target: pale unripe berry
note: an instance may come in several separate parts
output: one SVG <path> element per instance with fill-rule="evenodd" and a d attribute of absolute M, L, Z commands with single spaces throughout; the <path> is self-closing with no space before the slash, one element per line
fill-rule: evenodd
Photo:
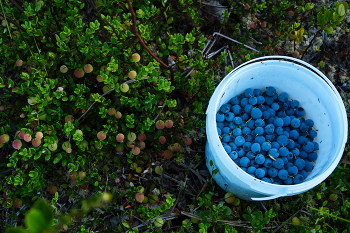
<path fill-rule="evenodd" d="M 126 93 L 124 92 L 128 92 L 129 88 L 129 85 L 127 83 L 123 83 L 122 85 L 121 83 L 120 90 L 120 91 Z"/>
<path fill-rule="evenodd" d="M 166 120 L 165 125 L 166 128 L 172 128 L 173 126 L 173 121 L 171 120 Z"/>
<path fill-rule="evenodd" d="M 57 91 L 63 91 L 64 90 L 63 87 L 59 87 L 58 86 Z"/>
<path fill-rule="evenodd" d="M 132 61 L 135 62 L 139 62 L 140 60 L 140 55 L 138 53 L 134 53 L 132 56 Z"/>
<path fill-rule="evenodd" d="M 86 176 L 86 172 L 80 171 L 78 174 L 78 175 L 82 181 Z"/>
<path fill-rule="evenodd" d="M 9 141 L 10 138 L 8 134 L 4 134 L 0 136 L 0 141 L 1 143 L 5 143 Z"/>
<path fill-rule="evenodd" d="M 23 61 L 20 59 L 19 58 L 16 62 L 16 66 L 22 66 L 23 65 Z"/>
<path fill-rule="evenodd" d="M 142 203 L 143 202 L 145 197 L 143 193 L 137 193 L 136 195 L 135 193 L 135 198 L 137 202 Z"/>
<path fill-rule="evenodd" d="M 71 153 L 72 151 L 72 149 L 71 148 L 67 148 L 66 151 L 67 153 Z"/>
<path fill-rule="evenodd" d="M 128 141 L 132 142 L 136 140 L 136 134 L 132 132 L 128 133 L 127 137 Z"/>
<path fill-rule="evenodd" d="M 87 73 L 91 73 L 93 70 L 93 66 L 90 64 L 86 64 L 84 67 L 84 71 Z"/>
<path fill-rule="evenodd" d="M 23 138 L 24 141 L 29 142 L 33 139 L 32 138 L 30 134 L 25 134 Z"/>
<path fill-rule="evenodd" d="M 104 93 L 105 93 L 112 89 L 110 86 L 106 85 L 105 86 L 104 85 L 102 89 Z"/>
<path fill-rule="evenodd" d="M 15 149 L 19 150 L 21 148 L 22 144 L 23 143 L 19 140 L 14 140 L 12 143 L 12 147 Z"/>
<path fill-rule="evenodd" d="M 79 68 L 74 71 L 74 75 L 78 78 L 79 78 L 83 77 L 85 73 L 83 69 Z"/>
<path fill-rule="evenodd" d="M 162 154 L 165 158 L 170 159 L 171 158 L 173 154 L 172 155 L 172 151 L 168 150 L 164 151 Z"/>
<path fill-rule="evenodd" d="M 149 203 L 154 204 L 159 201 L 159 199 L 157 195 L 153 194 L 149 196 Z"/>
<path fill-rule="evenodd" d="M 62 145 L 62 149 L 66 151 L 68 148 L 71 148 L 71 143 L 68 141 L 64 142 Z"/>
<path fill-rule="evenodd" d="M 32 145 L 35 147 L 37 147 L 41 145 L 41 139 L 36 138 L 32 140 Z"/>
<path fill-rule="evenodd" d="M 154 226 L 157 227 L 162 227 L 164 223 L 164 220 L 161 218 L 156 218 L 154 222 Z"/>
<path fill-rule="evenodd" d="M 130 79 L 134 79 L 137 75 L 137 72 L 135 71 L 130 71 L 128 75 L 128 76 Z"/>
<path fill-rule="evenodd" d="M 103 77 L 99 75 L 96 77 L 97 82 L 98 81 L 99 82 L 103 82 Z"/>
<path fill-rule="evenodd" d="M 124 150 L 124 145 L 122 144 L 118 144 L 120 145 L 117 145 L 115 149 L 116 149 L 117 152 L 123 152 Z"/>
<path fill-rule="evenodd" d="M 110 108 L 108 111 L 108 115 L 112 116 L 116 114 L 116 112 L 115 108 Z"/>
<path fill-rule="evenodd" d="M 97 137 L 99 140 L 103 140 L 106 139 L 106 135 L 107 136 L 103 131 L 99 131 L 101 132 L 98 132 Z"/>
<path fill-rule="evenodd" d="M 160 166 L 156 166 L 155 169 L 155 173 L 158 174 L 162 174 L 164 169 L 162 169 L 164 168 Z"/>
<path fill-rule="evenodd" d="M 68 67 L 66 65 L 62 65 L 60 68 L 60 72 L 62 73 L 66 73 L 68 71 Z"/>
<path fill-rule="evenodd" d="M 51 186 L 48 188 L 48 192 L 52 195 L 56 193 L 57 191 L 57 187 L 55 186 Z"/>
<path fill-rule="evenodd" d="M 235 197 L 233 193 L 226 193 L 224 197 L 226 203 L 233 203 L 235 199 Z"/>
<path fill-rule="evenodd" d="M 164 136 L 160 136 L 158 139 L 158 142 L 162 144 L 164 144 L 166 142 L 166 138 Z"/>
<path fill-rule="evenodd" d="M 48 148 L 50 151 L 54 151 L 57 150 L 57 143 L 52 143 L 54 144 L 50 144 L 48 147 Z"/>
<path fill-rule="evenodd" d="M 184 144 L 187 145 L 191 145 L 192 143 L 192 139 L 190 137 L 186 137 L 184 140 Z"/>
<path fill-rule="evenodd" d="M 120 133 L 118 135 L 117 133 L 116 140 L 116 141 L 121 142 L 125 141 L 124 140 L 124 134 Z"/>
<path fill-rule="evenodd" d="M 118 119 L 120 119 L 122 117 L 122 113 L 118 111 L 117 111 L 114 116 Z"/>
<path fill-rule="evenodd" d="M 143 141 L 146 140 L 146 135 L 144 133 L 140 133 L 140 135 L 139 133 L 137 137 L 139 141 Z"/>
<path fill-rule="evenodd" d="M 37 102 L 36 97 L 29 97 L 28 100 L 28 104 L 33 105 L 35 105 Z"/>
<path fill-rule="evenodd" d="M 164 121 L 160 120 L 159 119 L 156 123 L 156 125 L 155 125 L 157 129 L 161 130 L 162 129 L 166 126 L 165 125 Z"/>
<path fill-rule="evenodd" d="M 144 141 L 141 141 L 137 144 L 139 144 L 139 147 L 142 151 L 144 149 L 146 145 Z"/>
<path fill-rule="evenodd" d="M 132 147 L 132 152 L 135 156 L 136 155 L 140 154 L 140 148 L 136 146 L 133 148 Z"/>

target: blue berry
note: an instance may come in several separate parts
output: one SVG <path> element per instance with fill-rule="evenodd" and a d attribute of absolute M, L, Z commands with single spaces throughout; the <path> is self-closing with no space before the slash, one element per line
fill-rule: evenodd
<path fill-rule="evenodd" d="M 272 161 L 273 163 L 272 159 L 268 158 L 266 158 L 264 163 L 264 167 L 269 168 L 273 167 L 272 166 Z"/>
<path fill-rule="evenodd" d="M 246 154 L 245 151 L 242 149 L 244 148 L 238 148 L 237 150 L 239 158 L 240 157 L 246 156 L 244 155 Z"/>
<path fill-rule="evenodd" d="M 247 157 L 251 160 L 253 160 L 255 158 L 255 154 L 251 151 L 249 151 L 246 153 L 246 157 Z"/>
<path fill-rule="evenodd" d="M 314 151 L 319 150 L 319 144 L 317 142 L 313 142 L 314 146 Z"/>
<path fill-rule="evenodd" d="M 249 104 L 251 105 L 255 105 L 259 102 L 258 101 L 257 97 L 250 97 L 249 100 Z"/>
<path fill-rule="evenodd" d="M 289 143 L 289 139 L 284 135 L 280 135 L 279 137 L 278 135 L 277 141 L 281 146 L 285 146 Z"/>
<path fill-rule="evenodd" d="M 278 100 L 282 102 L 286 102 L 288 100 L 289 96 L 286 92 L 281 92 L 278 97 Z"/>
<path fill-rule="evenodd" d="M 292 100 L 290 104 L 291 108 L 297 108 L 299 105 L 299 101 L 295 100 Z"/>
<path fill-rule="evenodd" d="M 248 134 L 244 136 L 245 140 L 245 141 L 252 142 L 253 142 L 254 137 L 252 136 L 254 135 Z"/>
<path fill-rule="evenodd" d="M 293 181 L 295 184 L 299 184 L 303 182 L 305 180 L 303 176 L 300 174 L 296 174 L 293 179 Z"/>
<path fill-rule="evenodd" d="M 252 109 L 254 108 L 251 104 L 247 104 L 244 108 L 244 111 L 247 113 L 251 113 Z"/>
<path fill-rule="evenodd" d="M 261 145 L 261 149 L 264 151 L 269 151 L 271 148 L 271 143 L 269 142 L 263 142 Z"/>
<path fill-rule="evenodd" d="M 275 129 L 275 126 L 273 124 L 269 124 L 265 126 L 265 130 L 266 134 L 273 134 Z"/>
<path fill-rule="evenodd" d="M 278 150 L 275 148 L 273 148 L 269 150 L 268 154 L 274 158 L 277 158 L 279 155 Z"/>
<path fill-rule="evenodd" d="M 299 128 L 299 127 L 301 123 L 299 119 L 297 118 L 295 118 L 291 120 L 291 126 L 294 128 Z"/>
<path fill-rule="evenodd" d="M 268 177 L 263 177 L 261 180 L 268 183 L 272 183 L 271 179 L 267 178 Z"/>
<path fill-rule="evenodd" d="M 220 137 L 222 137 L 221 141 L 223 142 L 227 142 L 226 143 L 230 141 L 231 140 L 230 135 L 226 134 L 224 134 Z"/>
<path fill-rule="evenodd" d="M 305 160 L 300 158 L 297 158 L 294 163 L 294 164 L 298 169 L 299 170 L 303 170 L 305 166 Z"/>
<path fill-rule="evenodd" d="M 313 163 L 309 161 L 305 161 L 305 171 L 307 172 L 311 172 L 313 170 L 314 164 Z"/>
<path fill-rule="evenodd" d="M 275 134 L 267 134 L 266 136 L 265 134 L 266 141 L 267 141 L 271 142 L 275 140 L 276 136 Z"/>
<path fill-rule="evenodd" d="M 314 126 L 314 121 L 310 119 L 306 119 L 305 121 L 305 125 L 306 123 L 310 128 Z"/>
<path fill-rule="evenodd" d="M 240 117 L 236 117 L 238 116 L 234 117 L 234 119 L 233 120 L 236 125 L 240 125 L 242 122 L 242 118 Z"/>
<path fill-rule="evenodd" d="M 267 96 L 272 96 L 276 94 L 276 89 L 273 87 L 267 87 L 266 90 L 266 92 L 265 92 Z"/>
<path fill-rule="evenodd" d="M 257 167 L 251 166 L 249 168 L 248 166 L 247 173 L 251 174 L 255 174 L 256 168 Z"/>
<path fill-rule="evenodd" d="M 280 147 L 278 151 L 279 151 L 279 155 L 282 157 L 286 157 L 288 155 L 289 151 L 286 147 Z"/>
<path fill-rule="evenodd" d="M 261 151 L 261 147 L 259 143 L 255 143 L 251 144 L 251 151 L 256 154 L 260 152 Z"/>
<path fill-rule="evenodd" d="M 308 158 L 308 153 L 307 153 L 303 150 L 301 151 L 300 152 L 299 156 L 301 159 L 305 159 Z"/>
<path fill-rule="evenodd" d="M 244 137 L 240 136 L 237 136 L 235 139 L 235 144 L 238 146 L 242 146 L 243 145 L 245 141 Z"/>
<path fill-rule="evenodd" d="M 278 174 L 278 170 L 276 168 L 272 167 L 268 169 L 268 173 L 267 171 L 269 177 L 273 178 L 277 176 Z"/>
<path fill-rule="evenodd" d="M 295 157 L 300 155 L 300 150 L 297 148 L 292 148 L 294 149 L 291 149 L 292 154 L 293 152 L 293 156 L 295 156 Z"/>
<path fill-rule="evenodd" d="M 264 127 L 265 125 L 265 123 L 263 119 L 256 119 L 255 122 L 255 126 L 258 127 Z"/>
<path fill-rule="evenodd" d="M 219 122 L 224 122 L 225 118 L 225 115 L 222 113 L 217 113 L 216 116 L 216 121 Z"/>
<path fill-rule="evenodd" d="M 314 143 L 312 142 L 306 142 L 305 144 L 304 142 L 303 149 L 306 151 L 304 152 L 311 153 L 313 150 L 314 152 Z"/>
<path fill-rule="evenodd" d="M 279 110 L 280 107 L 278 103 L 275 102 L 271 104 L 271 108 L 275 110 L 275 111 Z"/>
<path fill-rule="evenodd" d="M 303 108 L 302 107 L 298 107 L 295 111 L 295 115 L 299 117 L 301 117 L 305 115 L 305 112 Z"/>
<path fill-rule="evenodd" d="M 267 105 L 271 106 L 274 102 L 274 100 L 272 96 L 266 96 L 265 99 L 266 106 Z"/>
<path fill-rule="evenodd" d="M 276 127 L 282 127 L 283 126 L 283 122 L 282 118 L 276 117 L 273 122 L 273 125 Z"/>
<path fill-rule="evenodd" d="M 262 118 L 266 120 L 267 119 L 269 119 L 271 115 L 270 112 L 266 111 L 263 111 L 263 113 Z"/>
<path fill-rule="evenodd" d="M 286 116 L 282 118 L 283 122 L 283 126 L 289 126 L 291 122 L 291 117 L 290 116 Z"/>
<path fill-rule="evenodd" d="M 313 139 L 317 136 L 317 132 L 314 130 L 309 130 L 308 134 L 309 132 L 309 137 Z"/>
<path fill-rule="evenodd" d="M 236 151 L 232 151 L 229 153 L 229 157 L 233 160 L 236 160 L 238 157 L 238 152 Z"/>
<path fill-rule="evenodd" d="M 262 112 L 259 108 L 255 108 L 253 109 L 252 109 L 250 113 L 252 118 L 254 119 L 258 119 L 262 117 Z"/>
<path fill-rule="evenodd" d="M 257 104 L 264 104 L 265 102 L 265 97 L 264 97 L 260 95 L 261 96 L 257 96 Z"/>
<path fill-rule="evenodd" d="M 218 127 L 217 126 L 217 130 L 219 137 L 222 133 L 222 132 L 220 128 Z"/>
<path fill-rule="evenodd" d="M 317 153 L 315 152 L 311 152 L 313 153 L 309 153 L 308 158 L 310 161 L 316 161 L 318 157 Z"/>
<path fill-rule="evenodd" d="M 264 155 L 260 154 L 259 154 L 255 156 L 255 163 L 260 165 L 265 163 L 265 159 Z"/>
<path fill-rule="evenodd" d="M 248 166 L 250 162 L 249 158 L 247 157 L 243 157 L 241 158 L 240 159 L 240 166 L 244 167 L 248 167 Z"/>
<path fill-rule="evenodd" d="M 279 143 L 275 141 L 274 141 L 272 142 L 271 143 L 271 148 L 273 148 L 277 149 L 277 150 L 281 147 Z"/>
<path fill-rule="evenodd" d="M 230 111 L 231 105 L 229 104 L 224 104 L 220 107 L 220 111 L 224 113 L 226 113 Z"/>
<path fill-rule="evenodd" d="M 225 127 L 223 128 L 222 128 L 221 132 L 224 134 L 229 134 L 231 130 L 229 127 Z"/>
<path fill-rule="evenodd" d="M 290 176 L 295 176 L 298 172 L 298 168 L 296 166 L 292 166 L 287 169 Z"/>
<path fill-rule="evenodd" d="M 249 103 L 249 102 L 248 98 L 242 98 L 240 103 L 242 107 L 243 107 Z"/>
<path fill-rule="evenodd" d="M 265 137 L 263 136 L 259 136 L 255 137 L 255 142 L 261 144 L 264 142 L 265 142 Z"/>
<path fill-rule="evenodd" d="M 289 177 L 285 180 L 283 180 L 283 183 L 286 185 L 292 185 L 293 183 L 293 178 L 291 177 Z"/>
<path fill-rule="evenodd" d="M 258 136 L 259 135 L 263 135 L 264 133 L 264 129 L 261 127 L 256 127 L 254 131 L 254 134 Z"/>
<path fill-rule="evenodd" d="M 231 107 L 231 111 L 236 115 L 237 115 L 241 114 L 242 108 L 240 105 L 234 105 Z"/>
<path fill-rule="evenodd" d="M 251 97 L 255 96 L 254 95 L 254 92 L 252 88 L 247 88 L 244 93 L 244 96 L 248 98 Z"/>
<path fill-rule="evenodd" d="M 278 178 L 282 180 L 286 180 L 288 177 L 288 171 L 284 169 L 280 169 L 282 170 L 279 170 L 278 174 Z"/>
<path fill-rule="evenodd" d="M 230 146 L 232 151 L 236 151 L 237 149 L 237 147 L 235 143 L 231 141 L 228 145 Z"/>
<path fill-rule="evenodd" d="M 250 151 L 252 143 L 247 141 L 243 144 L 243 147 L 242 145 L 243 150 L 247 152 L 248 151 Z"/>
<path fill-rule="evenodd" d="M 229 121 L 233 121 L 234 117 L 235 116 L 233 112 L 227 112 L 225 115 L 225 120 L 231 122 Z"/>
<path fill-rule="evenodd" d="M 237 95 L 236 97 L 231 98 L 229 102 L 231 103 L 229 104 L 235 105 L 239 105 L 240 103 L 240 99 Z"/>
<path fill-rule="evenodd" d="M 275 168 L 280 170 L 281 169 L 284 167 L 284 163 L 282 159 L 281 158 L 277 158 L 274 162 L 273 160 L 273 167 L 275 167 Z"/>
<path fill-rule="evenodd" d="M 234 137 L 241 136 L 242 135 L 242 131 L 241 128 L 235 128 L 232 133 Z"/>
<path fill-rule="evenodd" d="M 259 169 L 256 169 L 255 174 L 256 177 L 261 179 L 262 178 L 265 176 L 265 170 L 261 168 L 257 168 Z"/>
<path fill-rule="evenodd" d="M 231 147 L 229 145 L 225 145 L 224 148 L 227 154 L 228 152 L 228 155 L 231 151 Z"/>
<path fill-rule="evenodd" d="M 290 131 L 290 135 L 289 133 L 291 139 L 296 140 L 298 139 L 299 135 L 298 131 L 294 129 Z"/>
<path fill-rule="evenodd" d="M 251 129 L 248 127 L 244 127 L 242 130 L 242 134 L 244 135 L 251 134 Z"/>
<path fill-rule="evenodd" d="M 242 121 L 247 121 L 249 118 L 250 117 L 248 113 L 244 113 L 241 115 Z"/>
<path fill-rule="evenodd" d="M 262 91 L 259 89 L 253 89 L 254 96 L 256 96 L 257 97 L 262 95 Z"/>
<path fill-rule="evenodd" d="M 297 173 L 301 175 L 304 177 L 305 180 L 308 176 L 308 172 L 304 171 L 306 170 L 302 170 Z"/>

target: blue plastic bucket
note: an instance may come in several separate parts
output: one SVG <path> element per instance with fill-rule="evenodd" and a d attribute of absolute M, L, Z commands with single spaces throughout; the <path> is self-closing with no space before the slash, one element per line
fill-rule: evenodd
<path fill-rule="evenodd" d="M 249 61 L 241 65 L 228 74 L 217 87 L 210 100 L 206 115 L 206 132 L 207 136 L 206 153 L 206 163 L 211 174 L 215 168 L 219 170 L 213 178 L 221 188 L 228 192 L 232 192 L 238 197 L 245 200 L 261 201 L 286 196 L 296 195 L 311 189 L 326 179 L 334 170 L 342 157 L 348 134 L 347 116 L 343 102 L 335 87 L 325 75 L 309 64 L 295 58 L 280 56 L 266 56 Z M 319 143 L 318 159 L 316 160 L 314 169 L 303 183 L 294 185 L 278 185 L 265 182 L 251 176 L 241 169 L 228 155 L 225 151 L 218 136 L 216 125 L 216 114 L 221 106 L 233 97 L 238 95 L 248 88 L 257 88 L 263 90 L 269 86 L 275 87 L 278 93 L 287 92 L 290 98 L 298 100 L 306 112 L 305 118 L 313 119 L 318 133 L 315 141 Z"/>

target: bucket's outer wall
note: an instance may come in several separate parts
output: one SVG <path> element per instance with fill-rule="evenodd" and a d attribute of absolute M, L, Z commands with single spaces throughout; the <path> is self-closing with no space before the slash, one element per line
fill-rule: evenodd
<path fill-rule="evenodd" d="M 347 138 L 348 131 L 346 112 L 340 96 L 331 82 L 318 70 L 305 62 L 292 58 L 280 56 L 270 56 L 252 60 L 238 67 L 225 77 L 216 89 L 210 100 L 207 111 L 206 128 L 208 141 L 206 147 L 206 161 L 208 169 L 212 173 L 213 168 L 219 170 L 214 179 L 225 191 L 233 193 L 240 198 L 246 200 L 268 200 L 283 196 L 295 195 L 306 191 L 316 186 L 331 174 L 341 159 Z M 229 157 L 223 148 L 216 129 L 216 113 L 222 104 L 226 103 L 233 97 L 240 94 L 247 88 L 256 88 L 264 90 L 267 86 L 274 86 L 279 93 L 283 91 L 288 93 L 291 99 L 297 99 L 306 112 L 305 119 L 310 118 L 314 120 L 318 135 L 315 139 L 319 144 L 320 148 L 314 170 L 309 175 L 305 182 L 297 185 L 277 185 L 264 182 L 249 175 L 238 167 Z"/>

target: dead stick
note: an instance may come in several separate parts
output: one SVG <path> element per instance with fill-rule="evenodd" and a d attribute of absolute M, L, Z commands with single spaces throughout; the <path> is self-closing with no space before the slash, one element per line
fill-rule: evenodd
<path fill-rule="evenodd" d="M 146 49 L 149 54 L 163 66 L 166 68 L 170 68 L 170 66 L 166 64 L 151 51 L 145 43 L 141 36 L 140 35 L 137 29 L 136 24 L 136 15 L 134 11 L 133 7 L 130 1 L 131 0 L 127 0 L 128 5 L 130 9 L 131 15 L 132 13 L 133 29 L 134 33 L 136 37 L 137 37 L 141 44 L 144 49 Z"/>

